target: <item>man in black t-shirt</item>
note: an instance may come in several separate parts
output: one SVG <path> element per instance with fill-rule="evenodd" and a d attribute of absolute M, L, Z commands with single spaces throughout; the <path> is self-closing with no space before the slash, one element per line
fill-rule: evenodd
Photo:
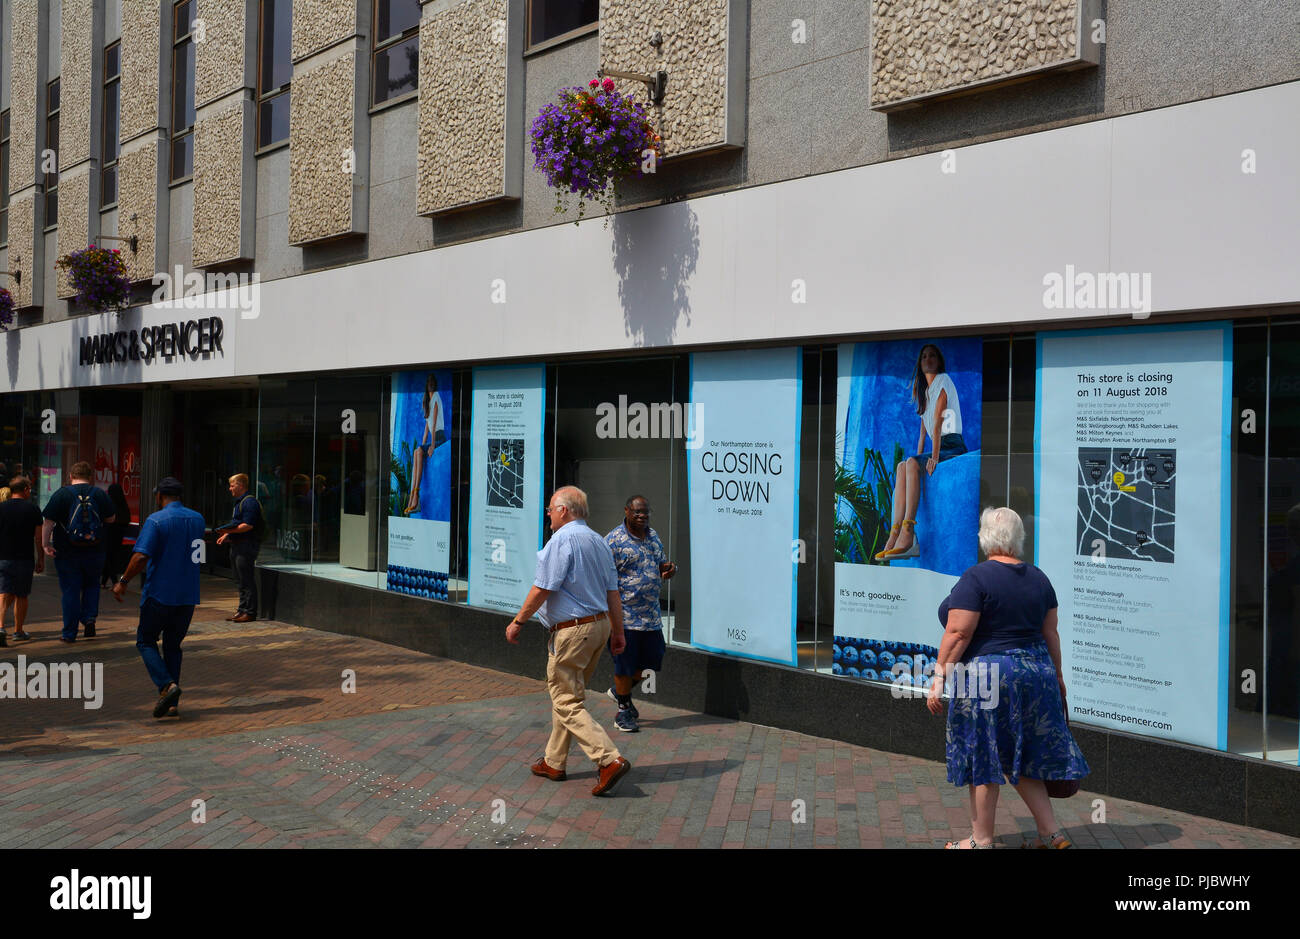
<path fill-rule="evenodd" d="M 53 493 L 44 510 L 43 541 L 45 555 L 54 558 L 62 596 L 62 641 L 69 643 L 76 640 L 78 623 L 84 624 L 84 638 L 94 638 L 99 604 L 99 582 L 105 558 L 105 537 L 104 526 L 114 521 L 115 507 L 105 491 L 92 484 L 93 470 L 89 462 L 79 461 L 70 470 L 70 484 Z"/>
<path fill-rule="evenodd" d="M 215 530 L 221 533 L 216 540 L 219 545 L 229 543 L 231 560 L 238 585 L 239 599 L 237 613 L 227 620 L 239 623 L 255 621 L 258 614 L 258 603 L 255 564 L 264 527 L 262 511 L 259 501 L 249 492 L 250 478 L 241 472 L 228 478 L 229 490 L 235 504 L 231 521 Z"/>
<path fill-rule="evenodd" d="M 10 606 L 14 608 L 15 640 L 25 640 L 31 637 L 23 630 L 34 573 L 44 571 L 44 556 L 41 547 L 42 514 L 30 499 L 31 487 L 29 480 L 21 476 L 10 479 L 11 498 L 0 505 L 0 646 L 7 645 L 4 624 Z"/>

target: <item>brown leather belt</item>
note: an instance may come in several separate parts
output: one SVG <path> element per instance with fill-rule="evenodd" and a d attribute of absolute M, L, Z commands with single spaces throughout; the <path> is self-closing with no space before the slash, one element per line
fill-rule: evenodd
<path fill-rule="evenodd" d="M 555 624 L 549 630 L 553 632 L 570 627 L 592 623 L 606 617 L 607 613 L 600 614 L 577 618 Z"/>

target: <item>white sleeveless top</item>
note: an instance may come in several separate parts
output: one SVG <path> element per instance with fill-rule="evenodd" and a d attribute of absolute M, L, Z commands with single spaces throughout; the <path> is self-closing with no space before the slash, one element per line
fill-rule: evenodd
<path fill-rule="evenodd" d="M 944 427 L 943 417 L 940 415 L 938 432 L 940 440 L 946 433 L 962 433 L 962 418 L 956 387 L 947 373 L 939 373 L 928 386 L 926 408 L 923 418 L 925 432 L 928 436 L 934 428 L 935 412 L 941 392 L 947 392 L 947 410 L 951 412 L 951 420 L 948 427 Z M 931 441 L 936 445 L 940 441 Z"/>
<path fill-rule="evenodd" d="M 434 397 L 431 401 L 432 408 L 431 413 L 426 422 L 429 437 L 431 441 L 436 441 L 437 432 L 445 430 L 443 414 L 443 410 L 440 397 Z"/>

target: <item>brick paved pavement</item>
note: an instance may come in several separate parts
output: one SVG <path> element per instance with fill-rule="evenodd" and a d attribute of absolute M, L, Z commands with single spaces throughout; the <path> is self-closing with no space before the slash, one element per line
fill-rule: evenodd
<path fill-rule="evenodd" d="M 134 610 L 105 606 L 100 639 L 65 647 L 57 643 L 56 594 L 42 581 L 33 600 L 32 642 L 0 650 L 0 659 L 103 661 L 106 690 L 102 709 L 86 711 L 79 702 L 0 700 L 0 848 L 313 846 L 692 847 L 931 847 L 968 832 L 967 794 L 947 784 L 940 763 L 641 702 L 643 733 L 615 737 L 635 768 L 614 798 L 592 799 L 593 770 L 575 747 L 565 784 L 533 777 L 526 766 L 540 754 L 549 731 L 548 699 L 540 683 L 367 641 L 269 622 L 234 627 L 220 620 L 234 610 L 233 593 L 224 582 L 205 583 L 205 595 L 225 597 L 200 609 L 188 641 L 181 720 L 155 721 L 148 715 L 153 693 L 127 630 Z M 1107 824 L 1091 824 L 1093 794 L 1055 804 L 1062 823 L 1080 847 L 1300 847 L 1297 839 L 1107 797 Z M 1018 797 L 1004 790 L 997 827 L 999 844 L 1015 847 L 1034 826 Z M 613 703 L 601 697 L 590 702 L 598 719 L 612 729 Z M 356 694 L 341 692 L 343 668 L 356 671 Z M 206 820 L 195 822 L 195 799 L 202 799 Z"/>

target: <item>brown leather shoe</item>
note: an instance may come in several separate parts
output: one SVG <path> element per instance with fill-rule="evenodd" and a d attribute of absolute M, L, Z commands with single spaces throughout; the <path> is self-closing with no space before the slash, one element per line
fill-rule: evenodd
<path fill-rule="evenodd" d="M 232 622 L 239 623 L 253 622 L 256 618 L 246 613 L 240 613 L 231 619 Z"/>
<path fill-rule="evenodd" d="M 592 790 L 593 796 L 611 793 L 618 783 L 627 773 L 631 768 L 630 762 L 625 758 L 620 756 L 613 761 L 600 767 L 598 773 L 598 783 Z"/>
<path fill-rule="evenodd" d="M 547 778 L 557 782 L 567 780 L 566 770 L 553 768 L 546 763 L 544 757 L 541 758 L 531 766 L 531 771 L 535 775 Z"/>

